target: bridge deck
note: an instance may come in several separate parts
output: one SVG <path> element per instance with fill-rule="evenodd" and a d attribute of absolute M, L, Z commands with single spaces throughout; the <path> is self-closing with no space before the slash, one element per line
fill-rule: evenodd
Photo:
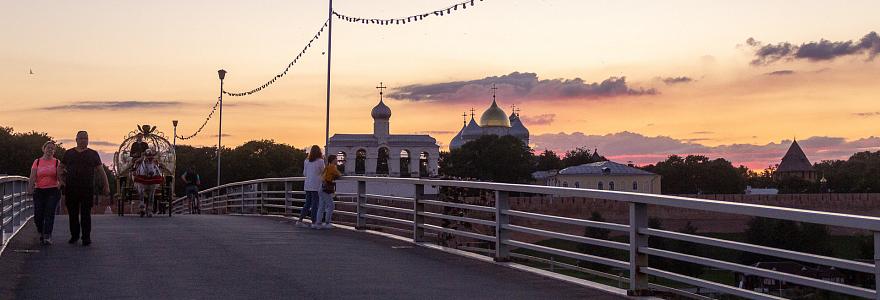
<path fill-rule="evenodd" d="M 280 298 L 321 299 L 339 298 L 430 299 L 492 298 L 499 299 L 617 299 L 621 297 L 551 279 L 421 247 L 379 236 L 340 229 L 318 231 L 293 227 L 288 221 L 279 218 L 215 216 L 202 215 L 142 219 L 133 217 L 97 216 L 93 218 L 93 246 L 67 245 L 69 236 L 66 216 L 56 218 L 55 245 L 48 247 L 39 246 L 31 224 L 9 245 L 0 262 L 0 288 L 3 296 L 24 299 L 87 299 L 150 298 L 200 299 L 221 298 L 276 299 Z"/>

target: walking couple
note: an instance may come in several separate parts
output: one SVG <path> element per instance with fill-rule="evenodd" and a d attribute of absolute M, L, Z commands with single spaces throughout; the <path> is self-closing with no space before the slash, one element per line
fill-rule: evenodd
<path fill-rule="evenodd" d="M 40 242 L 44 245 L 51 245 L 55 213 L 57 205 L 63 192 L 69 217 L 69 225 L 71 236 L 69 244 L 77 243 L 81 236 L 83 246 L 91 245 L 91 213 L 95 192 L 95 177 L 97 173 L 102 189 L 102 195 L 109 195 L 110 191 L 106 173 L 97 152 L 88 148 L 88 132 L 81 131 L 76 134 L 76 147 L 65 152 L 60 162 L 54 158 L 56 143 L 48 140 L 42 147 L 43 155 L 33 162 L 30 174 L 29 188 L 34 200 L 34 221 L 36 229 L 40 236 Z"/>
<path fill-rule="evenodd" d="M 333 198 L 336 190 L 336 181 L 341 175 L 337 168 L 337 159 L 336 155 L 328 155 L 326 161 L 322 158 L 322 153 L 319 146 L 313 145 L 310 149 L 307 159 L 304 162 L 304 168 L 303 173 L 305 177 L 304 190 L 306 194 L 305 203 L 301 210 L 301 214 L 297 223 L 298 227 L 310 227 L 314 229 L 323 229 L 332 228 L 331 221 L 334 208 Z M 312 220 L 311 225 L 304 223 L 303 220 L 307 215 Z"/>

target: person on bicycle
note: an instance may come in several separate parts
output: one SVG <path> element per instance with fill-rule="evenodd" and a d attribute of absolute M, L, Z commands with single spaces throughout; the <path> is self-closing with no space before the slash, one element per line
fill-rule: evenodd
<path fill-rule="evenodd" d="M 183 181 L 185 189 L 184 189 L 190 204 L 190 214 L 200 214 L 200 206 L 198 202 L 199 195 L 200 177 L 193 167 L 191 166 L 180 176 Z"/>

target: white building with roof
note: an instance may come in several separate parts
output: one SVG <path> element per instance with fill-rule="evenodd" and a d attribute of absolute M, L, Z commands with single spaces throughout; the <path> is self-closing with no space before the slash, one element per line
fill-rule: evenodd
<path fill-rule="evenodd" d="M 527 145 L 529 144 L 529 132 L 519 118 L 518 110 L 515 107 L 509 116 L 497 105 L 496 98 L 494 91 L 496 89 L 493 85 L 493 100 L 490 106 L 481 116 L 479 124 L 475 121 L 473 110 L 472 109 L 470 121 L 465 123 L 462 128 L 450 142 L 450 150 L 459 148 L 466 143 L 487 135 L 492 135 L 503 136 L 508 135 L 513 136 L 521 140 Z"/>
<path fill-rule="evenodd" d="M 565 168 L 554 175 L 550 176 L 546 174 L 536 174 L 542 177 L 541 183 L 546 185 L 590 189 L 620 191 L 644 193 L 661 194 L 661 176 L 657 174 L 653 173 L 630 166 L 610 161 L 601 161 L 599 162 L 591 163 Z"/>
<path fill-rule="evenodd" d="M 382 91 L 385 87 L 380 84 L 380 102 L 372 109 L 371 114 L 373 121 L 373 133 L 359 134 L 335 134 L 330 137 L 327 147 L 327 154 L 336 154 L 338 158 L 340 171 L 345 175 L 356 175 L 402 177 L 435 177 L 438 173 L 438 162 L 440 151 L 436 139 L 428 135 L 398 134 L 390 134 L 390 127 L 391 109 L 384 103 Z M 412 186 L 403 191 L 396 187 L 385 186 L 381 187 L 368 186 L 368 191 L 385 189 L 392 190 L 391 194 L 397 196 L 413 196 Z M 355 192 L 356 188 L 347 183 L 340 182 L 338 189 L 343 193 Z M 426 187 L 426 193 L 436 192 Z"/>

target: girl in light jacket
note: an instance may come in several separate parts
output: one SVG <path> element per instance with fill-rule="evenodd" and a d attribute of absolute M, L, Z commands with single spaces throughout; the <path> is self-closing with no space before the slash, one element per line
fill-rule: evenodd
<path fill-rule="evenodd" d="M 307 158 L 304 162 L 303 174 L 305 177 L 304 188 L 305 194 L 305 203 L 301 210 L 301 213 L 297 225 L 301 227 L 309 227 L 303 221 L 304 217 L 308 215 L 312 221 L 312 227 L 317 228 L 316 220 L 317 208 L 319 197 L 318 193 L 322 185 L 322 175 L 325 164 L 322 158 L 322 153 L 319 146 L 313 145 L 310 150 Z"/>

